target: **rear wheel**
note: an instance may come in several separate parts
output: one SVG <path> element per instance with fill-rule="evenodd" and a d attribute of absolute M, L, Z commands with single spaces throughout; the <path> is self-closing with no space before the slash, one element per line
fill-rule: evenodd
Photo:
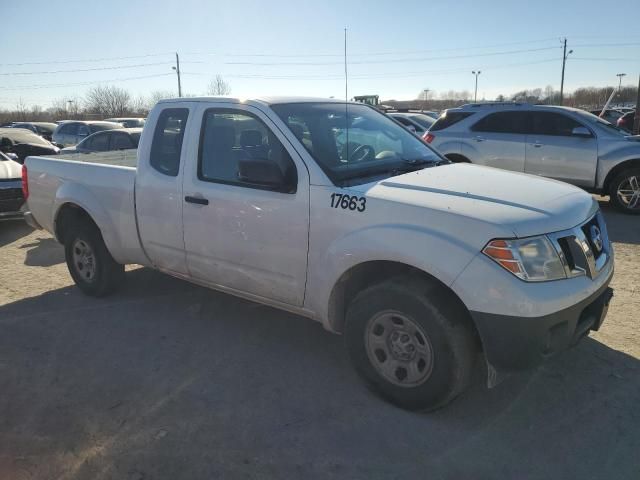
<path fill-rule="evenodd" d="M 403 278 L 386 281 L 371 287 L 358 294 L 348 308 L 345 330 L 345 341 L 351 359 L 357 371 L 374 390 L 386 399 L 400 407 L 415 410 L 432 410 L 447 404 L 463 391 L 469 384 L 477 350 L 466 311 L 442 287 L 421 279 Z"/>
<path fill-rule="evenodd" d="M 623 212 L 629 214 L 640 214 L 640 168 L 634 168 L 625 170 L 616 176 L 611 183 L 609 192 L 610 200 L 614 207 Z"/>
<path fill-rule="evenodd" d="M 112 293 L 124 278 L 124 266 L 115 262 L 105 245 L 100 232 L 97 228 L 91 225 L 81 225 L 72 230 L 65 238 L 65 257 L 69 271 L 76 285 L 86 294 L 99 297 Z"/>

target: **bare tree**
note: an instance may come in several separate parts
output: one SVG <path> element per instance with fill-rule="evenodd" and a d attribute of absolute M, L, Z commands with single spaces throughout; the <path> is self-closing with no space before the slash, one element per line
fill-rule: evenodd
<path fill-rule="evenodd" d="M 176 97 L 176 92 L 169 90 L 157 90 L 151 92 L 149 96 L 146 100 L 146 107 L 148 111 L 155 106 L 157 102 L 163 99 L 174 98 Z"/>
<path fill-rule="evenodd" d="M 22 97 L 20 97 L 18 101 L 16 103 L 16 110 L 15 110 L 19 120 L 22 121 L 27 121 L 27 117 L 28 109 Z"/>
<path fill-rule="evenodd" d="M 228 82 L 225 81 L 221 75 L 216 75 L 209 83 L 207 88 L 207 92 L 209 95 L 220 96 L 229 95 L 231 92 L 231 88 Z"/>
<path fill-rule="evenodd" d="M 97 86 L 89 90 L 85 96 L 84 105 L 88 113 L 93 113 L 105 117 L 121 116 L 127 114 L 131 108 L 131 97 L 128 91 L 114 86 Z"/>

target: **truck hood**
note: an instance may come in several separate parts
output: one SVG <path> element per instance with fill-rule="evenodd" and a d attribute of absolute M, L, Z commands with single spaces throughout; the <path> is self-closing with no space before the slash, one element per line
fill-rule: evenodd
<path fill-rule="evenodd" d="M 451 164 L 437 167 L 429 168 L 349 188 L 369 197 L 417 206 L 479 220 L 513 232 L 518 238 L 564 230 L 576 226 L 588 218 L 597 208 L 597 203 L 589 194 L 574 186 L 554 180 L 482 166 L 466 164 Z"/>
<path fill-rule="evenodd" d="M 21 179 L 21 165 L 13 160 L 4 160 L 0 159 L 0 180 L 15 179 Z"/>

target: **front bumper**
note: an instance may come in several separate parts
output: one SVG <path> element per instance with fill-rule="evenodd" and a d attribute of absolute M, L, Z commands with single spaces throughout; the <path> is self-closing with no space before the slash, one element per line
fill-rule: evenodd
<path fill-rule="evenodd" d="M 607 313 L 609 303 L 613 295 L 613 291 L 609 286 L 613 271 L 598 290 L 577 304 L 553 313 L 538 317 L 521 317 L 470 311 L 480 334 L 487 362 L 496 370 L 503 373 L 527 369 L 537 365 L 547 358 L 574 345 L 591 331 L 599 329 Z"/>

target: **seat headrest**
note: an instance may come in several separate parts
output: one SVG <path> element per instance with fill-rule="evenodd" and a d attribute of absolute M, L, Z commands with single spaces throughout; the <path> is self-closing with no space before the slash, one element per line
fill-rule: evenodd
<path fill-rule="evenodd" d="M 262 146 L 263 140 L 262 133 L 258 130 L 253 129 L 249 130 L 243 130 L 240 135 L 240 145 L 243 147 L 251 147 Z"/>

